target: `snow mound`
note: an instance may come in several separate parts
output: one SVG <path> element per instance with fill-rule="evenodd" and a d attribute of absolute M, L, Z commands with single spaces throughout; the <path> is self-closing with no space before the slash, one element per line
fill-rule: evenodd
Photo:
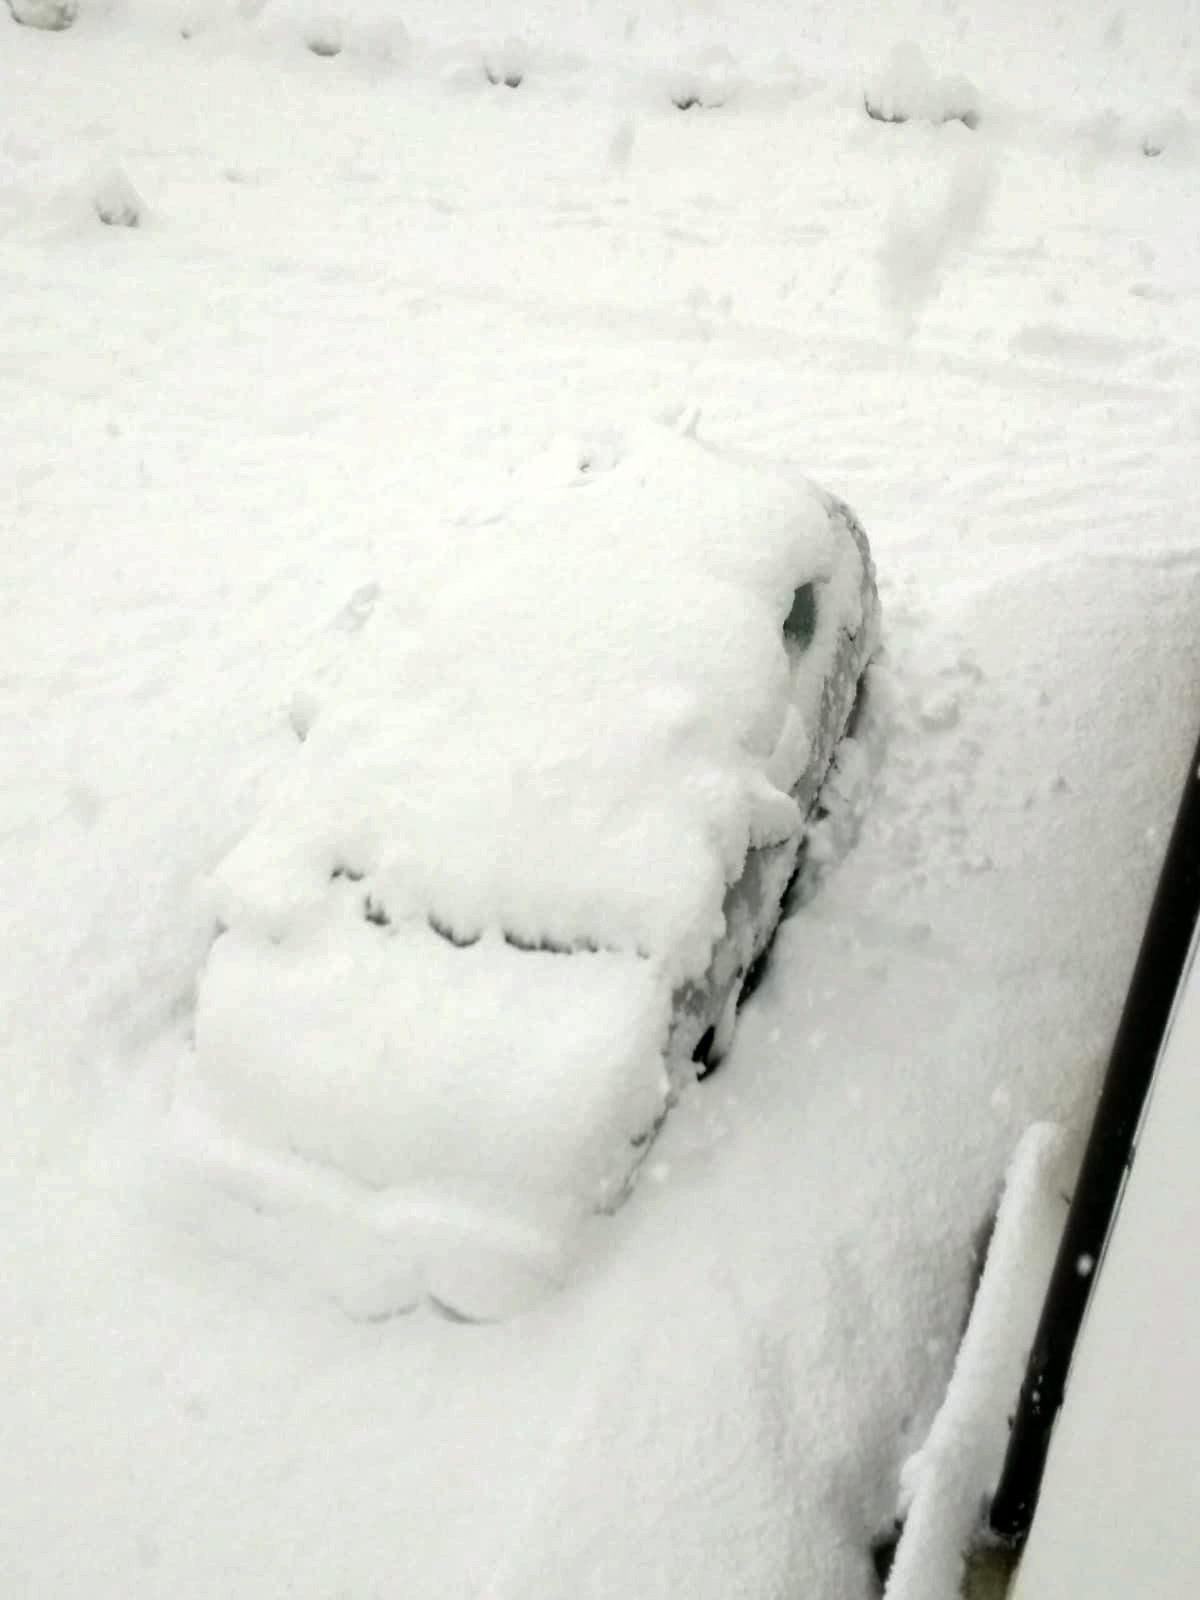
<path fill-rule="evenodd" d="M 505 86 L 513 90 L 520 86 L 530 70 L 530 51 L 526 41 L 512 35 L 499 44 L 486 49 L 483 54 L 483 65 L 488 81 L 496 86 Z"/>
<path fill-rule="evenodd" d="M 866 111 L 874 120 L 899 124 L 911 120 L 940 123 L 958 120 L 970 128 L 976 127 L 979 119 L 978 92 L 967 79 L 958 75 L 939 77 L 935 75 L 919 46 L 907 40 L 896 46 L 883 69 L 868 84 L 865 95 Z"/>
<path fill-rule="evenodd" d="M 1196 147 L 1195 132 L 1188 118 L 1177 110 L 1152 118 L 1145 126 L 1141 140 L 1140 148 L 1145 157 L 1156 158 L 1166 153 L 1170 156 L 1189 157 L 1194 155 Z"/>
<path fill-rule="evenodd" d="M 62 31 L 72 26 L 78 17 L 78 0 L 7 0 L 13 19 L 19 24 L 47 31 Z"/>
<path fill-rule="evenodd" d="M 213 891 L 221 928 L 199 986 L 194 1059 L 180 1091 L 185 1116 L 206 1124 L 216 1165 L 246 1177 L 245 1148 L 260 1152 L 302 1190 L 311 1167 L 387 1201 L 398 1249 L 442 1271 L 447 1232 L 474 1256 L 557 1259 L 582 1215 L 616 1203 L 675 1091 L 665 1060 L 677 991 L 705 974 L 725 927 L 723 901 L 752 849 L 794 840 L 802 820 L 790 792 L 806 769 L 839 639 L 862 624 L 861 565 L 835 531 L 826 499 L 801 480 L 735 463 L 662 427 L 625 440 L 604 439 L 540 463 L 514 509 L 433 536 L 427 566 L 389 573 L 358 636 L 358 655 L 318 716 L 303 714 L 294 768 L 259 822 L 219 867 Z M 824 590 L 807 647 L 788 647 L 783 631 L 800 586 Z"/>
<path fill-rule="evenodd" d="M 742 76 L 733 55 L 723 47 L 714 47 L 696 54 L 670 74 L 667 87 L 671 101 L 680 110 L 720 108 L 733 99 L 742 87 Z"/>
<path fill-rule="evenodd" d="M 381 63 L 404 61 L 410 52 L 411 42 L 405 25 L 387 0 L 310 0 L 295 0 L 288 13 L 289 25 L 297 30 L 309 51 L 320 57 L 335 57 L 343 54 Z"/>
<path fill-rule="evenodd" d="M 90 182 L 92 206 L 97 217 L 106 226 L 136 228 L 142 225 L 146 209 L 143 200 L 122 168 L 116 166 L 96 171 Z"/>
<path fill-rule="evenodd" d="M 522 485 L 526 506 L 431 535 L 426 564 L 390 574 L 337 695 L 323 707 L 273 805 L 217 873 L 217 914 L 224 925 L 281 941 L 322 921 L 338 876 L 358 884 L 379 922 L 430 921 L 461 944 L 498 930 L 520 944 L 627 951 L 663 961 L 673 982 L 703 971 L 720 926 L 723 889 L 741 870 L 748 848 L 785 838 L 799 820 L 788 793 L 809 750 L 781 628 L 804 577 L 834 578 L 837 592 L 812 652 L 808 703 L 815 717 L 822 669 L 834 651 L 837 618 L 853 614 L 858 574 L 836 566 L 835 541 L 822 497 L 791 479 L 735 465 L 690 440 L 656 428 L 605 471 L 591 454 L 549 459 Z"/>

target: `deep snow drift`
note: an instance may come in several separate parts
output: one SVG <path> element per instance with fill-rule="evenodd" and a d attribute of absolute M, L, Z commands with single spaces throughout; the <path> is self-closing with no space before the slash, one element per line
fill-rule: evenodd
<path fill-rule="evenodd" d="M 0 792 L 0 1061 L 9 1109 L 0 1262 L 6 1336 L 0 1588 L 69 1600 L 262 1593 L 855 1600 L 872 1593 L 869 1553 L 948 1376 L 970 1273 L 971 1239 L 1029 1122 L 1080 1123 L 1119 1005 L 1196 717 L 1200 581 L 1191 504 L 1199 437 L 1191 5 L 1169 6 L 1151 30 L 1086 8 L 996 7 L 986 28 L 940 6 L 835 6 L 795 23 L 792 8 L 680 10 L 664 0 L 631 18 L 575 8 L 411 6 L 391 54 L 314 55 L 290 14 L 97 4 L 61 34 L 0 22 L 0 262 L 5 304 Z M 213 926 L 209 877 L 253 824 L 362 646 L 398 561 L 430 579 L 454 570 L 429 530 L 478 520 L 528 494 L 527 473 L 564 434 L 584 448 L 648 421 L 691 416 L 699 439 L 801 469 L 852 503 L 872 535 L 889 626 L 857 781 L 873 790 L 857 846 L 790 923 L 724 1067 L 677 1108 L 628 1207 L 591 1225 L 570 1282 L 531 1315 L 499 1327 L 458 1327 L 426 1311 L 371 1324 L 327 1290 L 345 1245 L 335 1218 L 261 1217 L 219 1191 L 178 1193 L 155 1166 Z M 907 37 L 938 80 L 962 74 L 979 93 L 979 125 L 869 119 L 866 86 Z M 96 202 L 118 175 L 140 200 L 138 227 L 104 226 Z M 521 84 L 490 83 L 482 61 L 512 33 L 526 43 Z M 700 72 L 707 97 L 679 111 L 670 90 Z"/>

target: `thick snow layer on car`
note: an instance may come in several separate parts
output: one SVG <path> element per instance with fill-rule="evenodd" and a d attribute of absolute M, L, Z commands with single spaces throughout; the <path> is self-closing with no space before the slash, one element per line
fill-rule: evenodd
<path fill-rule="evenodd" d="M 883 67 L 869 80 L 865 95 L 866 107 L 872 117 L 885 122 L 925 121 L 933 123 L 960 121 L 973 128 L 978 120 L 978 94 L 973 84 L 960 75 L 940 76 L 934 72 L 920 47 L 912 41 L 904 41 L 894 48 Z"/>
<path fill-rule="evenodd" d="M 329 912 L 331 878 L 356 882 L 368 919 L 384 926 L 426 921 L 461 945 L 498 931 L 525 945 L 637 952 L 661 965 L 669 984 L 702 973 L 720 931 L 723 890 L 739 874 L 749 847 L 777 842 L 800 821 L 788 792 L 809 758 L 809 739 L 840 628 L 858 628 L 860 568 L 850 540 L 836 541 L 824 500 L 795 479 L 735 464 L 666 428 L 646 432 L 608 469 L 552 457 L 546 468 L 565 483 L 469 525 L 432 530 L 425 560 L 406 547 L 371 618 L 369 639 L 311 727 L 280 795 L 217 872 L 216 912 L 225 926 L 284 942 L 301 936 Z M 817 635 L 802 657 L 789 661 L 782 628 L 797 588 L 820 583 Z"/>
<path fill-rule="evenodd" d="M 222 928 L 199 984 L 195 1075 L 201 1097 L 231 1132 L 276 1152 L 308 1158 L 441 1219 L 469 1197 L 476 1233 L 521 1220 L 551 1252 L 559 1226 L 588 1207 L 613 1203 L 672 1092 L 663 1064 L 676 989 L 705 975 L 726 925 L 721 903 L 751 850 L 794 837 L 803 821 L 791 791 L 808 766 L 840 637 L 876 629 L 875 611 L 863 616 L 861 553 L 822 495 L 793 477 L 736 463 L 667 428 L 650 428 L 602 457 L 552 454 L 532 471 L 553 481 L 506 510 L 442 532 L 425 567 L 408 559 L 372 610 L 362 650 L 305 732 L 279 796 L 217 871 L 214 900 Z M 816 592 L 815 631 L 804 647 L 786 646 L 783 624 L 799 587 Z"/>

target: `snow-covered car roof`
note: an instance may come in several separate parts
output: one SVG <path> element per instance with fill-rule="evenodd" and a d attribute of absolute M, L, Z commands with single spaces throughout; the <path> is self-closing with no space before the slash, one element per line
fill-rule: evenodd
<path fill-rule="evenodd" d="M 863 628 L 863 555 L 823 494 L 794 475 L 738 462 L 664 427 L 629 438 L 604 465 L 572 460 L 545 491 L 496 519 L 431 533 L 427 560 L 375 609 L 366 646 L 309 732 L 277 797 L 217 871 L 218 937 L 199 988 L 194 1093 L 222 1126 L 253 1146 L 411 1201 L 413 1213 L 469 1216 L 471 1229 L 546 1229 L 613 1196 L 672 1091 L 664 1058 L 679 987 L 701 980 L 725 931 L 725 898 L 751 853 L 797 837 L 804 823 L 793 791 L 807 767 L 839 641 Z M 821 598 L 802 649 L 784 639 L 798 591 L 814 585 Z"/>
<path fill-rule="evenodd" d="M 374 612 L 369 642 L 315 725 L 276 801 L 219 870 L 220 916 L 228 926 L 295 938 L 327 904 L 330 876 L 344 870 L 364 879 L 378 913 L 396 923 L 428 918 L 462 943 L 488 932 L 508 932 L 521 942 L 636 950 L 669 964 L 676 978 L 702 968 L 718 930 L 722 895 L 750 845 L 780 837 L 796 824 L 790 787 L 807 759 L 805 716 L 814 709 L 839 626 L 856 625 L 858 570 L 843 555 L 823 497 L 794 478 L 741 465 L 663 427 L 642 433 L 608 470 L 577 470 L 536 502 L 483 525 L 430 532 L 429 560 Z M 828 596 L 801 686 L 792 679 L 782 629 L 800 582 L 823 581 Z"/>

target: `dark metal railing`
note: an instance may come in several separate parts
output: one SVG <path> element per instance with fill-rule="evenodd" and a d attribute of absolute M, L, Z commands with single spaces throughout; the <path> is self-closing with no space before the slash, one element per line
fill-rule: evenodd
<path fill-rule="evenodd" d="M 1128 1168 L 1133 1160 L 1135 1138 L 1200 914 L 1200 745 L 1196 746 L 1114 1044 L 1015 1413 L 1002 1472 L 987 1518 L 991 1536 L 1013 1546 L 1023 1543 L 1033 1518 L 1052 1432 L 1062 1401 L 1074 1348 Z"/>

